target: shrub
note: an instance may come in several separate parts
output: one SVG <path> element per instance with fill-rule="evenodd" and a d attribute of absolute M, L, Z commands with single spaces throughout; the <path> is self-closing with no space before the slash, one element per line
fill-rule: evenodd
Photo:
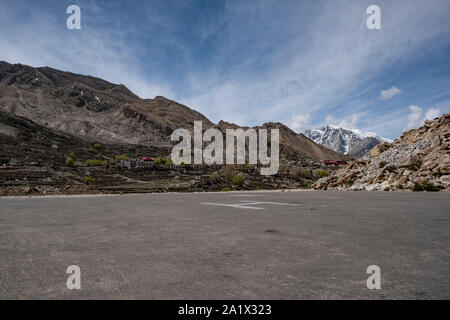
<path fill-rule="evenodd" d="M 173 163 L 171 159 L 169 158 L 165 159 L 164 160 L 165 164 L 168 165 L 173 165 Z"/>
<path fill-rule="evenodd" d="M 300 170 L 299 174 L 297 175 L 300 177 L 308 179 L 311 178 L 311 172 L 308 170 Z"/>
<path fill-rule="evenodd" d="M 211 177 L 209 177 L 212 182 L 216 182 L 218 180 L 218 176 L 217 173 L 214 173 L 209 176 Z"/>
<path fill-rule="evenodd" d="M 425 191 L 433 192 L 437 192 L 440 191 L 440 188 L 436 186 L 433 183 L 427 182 L 423 184 L 423 187 Z"/>
<path fill-rule="evenodd" d="M 94 153 L 96 153 L 96 151 L 91 145 L 89 148 L 89 152 Z"/>
<path fill-rule="evenodd" d="M 243 187 L 242 186 L 244 182 L 244 178 L 241 174 L 237 174 L 237 176 L 236 174 L 232 180 L 232 183 L 237 186 L 239 187 Z"/>
<path fill-rule="evenodd" d="M 158 157 L 154 160 L 154 164 L 158 165 L 165 164 L 165 162 L 163 158 Z"/>
<path fill-rule="evenodd" d="M 101 145 L 97 143 L 98 144 L 94 144 L 92 147 L 95 149 L 100 149 L 101 147 Z"/>
<path fill-rule="evenodd" d="M 115 161 L 121 161 L 128 160 L 130 159 L 128 155 L 127 154 L 124 154 L 120 155 L 116 155 L 115 159 L 117 160 Z"/>
<path fill-rule="evenodd" d="M 73 167 L 75 164 L 75 162 L 73 158 L 72 157 L 68 157 L 65 162 L 65 165 L 71 167 Z"/>
<path fill-rule="evenodd" d="M 329 174 L 327 171 L 322 170 L 318 170 L 317 173 L 317 174 L 319 177 L 320 178 L 326 177 L 330 175 Z"/>
<path fill-rule="evenodd" d="M 86 176 L 84 178 L 84 183 L 89 184 L 93 184 L 95 181 L 92 177 Z"/>
<path fill-rule="evenodd" d="M 440 188 L 436 186 L 432 183 L 428 182 L 426 182 L 422 184 L 417 184 L 417 182 L 414 186 L 413 191 L 423 191 L 436 192 L 440 191 Z"/>
<path fill-rule="evenodd" d="M 85 161 L 85 165 L 89 167 L 98 166 L 103 166 L 107 167 L 109 163 L 108 162 L 107 160 L 89 159 Z"/>
<path fill-rule="evenodd" d="M 382 160 L 379 164 L 379 168 L 382 168 L 386 166 L 387 162 L 383 161 Z"/>
<path fill-rule="evenodd" d="M 231 188 L 227 186 L 223 188 L 219 191 L 226 192 L 231 191 Z"/>
<path fill-rule="evenodd" d="M 70 152 L 69 155 L 70 158 L 75 159 L 75 153 L 74 152 Z"/>

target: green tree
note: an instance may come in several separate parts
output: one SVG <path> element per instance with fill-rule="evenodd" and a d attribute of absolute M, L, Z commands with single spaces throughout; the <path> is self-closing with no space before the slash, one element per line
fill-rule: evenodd
<path fill-rule="evenodd" d="M 232 180 L 232 183 L 237 186 L 240 187 L 242 187 L 244 182 L 244 178 L 241 174 L 237 174 L 237 176 L 236 174 Z"/>
<path fill-rule="evenodd" d="M 68 157 L 65 162 L 66 166 L 73 167 L 75 164 L 75 162 L 73 158 L 72 157 Z"/>
<path fill-rule="evenodd" d="M 93 184 L 95 181 L 92 177 L 86 176 L 84 178 L 84 183 L 90 185 L 88 184 Z"/>
<path fill-rule="evenodd" d="M 320 178 L 326 177 L 330 175 L 329 174 L 327 171 L 321 170 L 317 170 L 317 174 L 319 177 Z"/>
<path fill-rule="evenodd" d="M 116 158 L 115 156 L 116 161 L 130 160 L 128 159 L 130 159 L 128 155 L 127 154 L 124 154 L 120 155 L 116 155 Z"/>

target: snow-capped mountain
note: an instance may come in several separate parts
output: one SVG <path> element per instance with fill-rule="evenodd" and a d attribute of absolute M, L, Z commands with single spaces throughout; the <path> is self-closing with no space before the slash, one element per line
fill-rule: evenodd
<path fill-rule="evenodd" d="M 304 135 L 316 143 L 320 144 L 330 149 L 343 154 L 348 154 L 358 156 L 363 156 L 368 151 L 376 145 L 384 141 L 391 142 L 393 140 L 378 136 L 374 133 L 365 133 L 357 129 L 351 129 L 334 125 L 330 125 L 317 129 L 307 130 Z"/>

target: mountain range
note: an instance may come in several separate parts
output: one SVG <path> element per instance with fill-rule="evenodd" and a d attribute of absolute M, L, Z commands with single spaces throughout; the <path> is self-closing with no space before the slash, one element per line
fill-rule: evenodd
<path fill-rule="evenodd" d="M 318 129 L 313 129 L 305 131 L 305 136 L 307 137 L 316 143 L 324 146 L 339 153 L 357 156 L 357 157 L 361 157 L 378 144 L 382 142 L 392 142 L 391 139 L 380 137 L 373 133 L 365 133 L 357 129 L 353 129 L 332 125 L 328 125 Z"/>
<path fill-rule="evenodd" d="M 123 85 L 111 83 L 95 77 L 57 70 L 49 67 L 36 68 L 20 64 L 12 64 L 2 61 L 0 65 L 0 110 L 29 120 L 43 127 L 76 137 L 92 143 L 97 142 L 114 145 L 139 145 L 153 147 L 167 148 L 171 146 L 170 135 L 177 128 L 192 129 L 195 120 L 201 120 L 204 128 L 215 127 L 223 131 L 227 128 L 240 128 L 240 126 L 222 121 L 216 124 L 200 113 L 186 106 L 161 96 L 150 99 L 141 99 Z M 328 159 L 341 160 L 350 160 L 351 156 L 342 154 L 315 143 L 302 134 L 298 134 L 280 123 L 265 123 L 260 128 L 280 128 L 280 157 L 290 160 L 305 160 L 319 161 Z"/>

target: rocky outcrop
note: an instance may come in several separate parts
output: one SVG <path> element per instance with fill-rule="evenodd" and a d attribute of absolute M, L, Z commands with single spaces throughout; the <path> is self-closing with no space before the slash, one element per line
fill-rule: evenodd
<path fill-rule="evenodd" d="M 330 176 L 319 180 L 312 186 L 316 189 L 363 190 L 389 191 L 394 190 L 431 191 L 450 191 L 450 113 L 431 121 L 427 120 L 422 127 L 404 132 L 400 138 L 391 143 L 384 142 L 371 149 L 366 156 L 347 165 Z"/>

